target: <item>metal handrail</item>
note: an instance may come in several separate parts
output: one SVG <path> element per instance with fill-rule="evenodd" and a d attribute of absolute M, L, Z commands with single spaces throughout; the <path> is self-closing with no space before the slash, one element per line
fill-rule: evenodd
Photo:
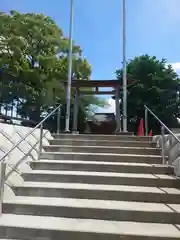
<path fill-rule="evenodd" d="M 2 207 L 4 191 L 4 185 L 7 178 L 15 169 L 13 169 L 12 168 L 11 173 L 5 174 L 6 170 L 6 164 L 5 160 L 8 155 L 15 149 L 18 148 L 21 143 L 29 136 L 38 128 L 40 127 L 40 138 L 38 142 L 39 144 L 38 158 L 40 158 L 40 156 L 42 149 L 43 128 L 43 123 L 57 111 L 58 111 L 57 122 L 57 135 L 60 131 L 60 122 L 61 108 L 61 104 L 52 111 L 39 123 L 30 131 L 23 137 L 9 150 L 0 158 L 0 216 L 2 213 Z M 27 155 L 23 155 L 25 156 L 16 164 L 16 166 L 20 164 L 25 158 Z M 28 152 L 29 154 L 29 151 Z"/>
<path fill-rule="evenodd" d="M 0 162 L 2 162 L 15 148 L 19 146 L 20 142 L 21 143 L 29 136 L 38 128 L 43 125 L 44 122 L 51 116 L 53 116 L 51 115 L 57 111 L 57 110 L 61 108 L 61 104 L 52 111 L 39 123 L 29 132 L 16 143 L 12 148 L 8 151 L 0 158 Z"/>
<path fill-rule="evenodd" d="M 12 168 L 10 164 L 7 164 L 7 166 L 8 166 L 12 169 L 6 174 L 5 175 L 5 180 L 7 180 L 11 175 L 15 170 L 19 175 L 22 175 L 22 173 L 17 170 L 17 169 L 21 163 L 25 160 L 27 156 L 31 156 L 32 159 L 33 157 L 34 156 L 30 153 L 34 150 L 35 150 L 36 146 L 39 144 L 40 140 L 37 140 L 37 141 L 26 154 L 24 154 L 22 158 L 14 165 L 12 165 Z M 43 137 L 46 137 L 46 135 L 48 131 L 46 131 L 43 135 Z M 35 157 L 33 160 L 35 161 Z"/>
<path fill-rule="evenodd" d="M 163 123 L 152 110 L 151 110 L 145 105 L 144 104 L 145 112 L 145 127 L 146 135 L 148 135 L 148 111 L 161 125 L 161 141 L 162 157 L 162 163 L 164 164 L 166 163 L 165 154 L 165 130 L 172 136 L 173 136 L 175 140 L 179 143 L 180 143 L 180 139 Z M 168 162 L 169 166 L 170 165 L 173 164 Z"/>
<path fill-rule="evenodd" d="M 161 125 L 162 127 L 163 125 L 164 129 L 166 129 L 168 133 L 170 133 L 180 144 L 180 139 L 165 125 L 157 116 L 157 115 L 150 110 L 146 105 L 144 105 L 145 109 L 150 113 L 151 113 L 151 114 Z M 148 129 L 147 125 L 146 127 L 145 125 L 145 129 Z M 146 124 L 146 121 L 145 122 Z"/>

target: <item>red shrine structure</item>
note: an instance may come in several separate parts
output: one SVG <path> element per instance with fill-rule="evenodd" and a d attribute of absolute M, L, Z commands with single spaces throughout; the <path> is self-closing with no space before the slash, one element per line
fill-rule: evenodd
<path fill-rule="evenodd" d="M 119 101 L 120 97 L 120 89 L 122 89 L 122 80 L 74 80 L 73 78 L 71 85 L 72 91 L 74 95 L 74 99 L 73 128 L 73 132 L 77 132 L 78 111 L 79 103 L 79 96 L 82 95 L 111 95 L 115 96 L 116 116 L 116 132 L 121 132 L 121 128 L 120 109 Z M 127 87 L 128 87 L 136 83 L 136 81 L 131 79 L 128 79 Z M 64 82 L 65 87 L 67 87 L 67 82 Z M 102 88 L 107 88 L 107 90 L 102 90 Z"/>

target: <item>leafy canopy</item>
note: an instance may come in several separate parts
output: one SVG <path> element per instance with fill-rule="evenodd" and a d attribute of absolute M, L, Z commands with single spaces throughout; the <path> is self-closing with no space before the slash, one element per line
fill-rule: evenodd
<path fill-rule="evenodd" d="M 64 87 L 63 82 L 67 80 L 68 68 L 68 57 L 69 39 L 63 35 L 62 31 L 52 19 L 42 14 L 29 13 L 23 14 L 12 10 L 9 14 L 0 11 L 0 19 L 1 23 L 0 28 L 0 67 L 1 71 L 0 80 L 3 87 L 3 94 L 1 91 L 1 102 L 5 102 L 8 103 L 15 99 L 22 101 L 18 108 L 19 115 L 27 116 L 31 119 L 35 120 L 39 119 L 42 112 L 50 106 L 54 106 L 55 103 L 60 102 L 65 103 L 65 97 L 66 93 Z M 91 67 L 86 59 L 83 57 L 81 48 L 73 43 L 73 62 L 72 77 L 78 79 L 90 79 L 91 71 Z M 99 101 L 94 97 L 92 97 L 87 100 L 82 101 L 84 104 L 85 109 L 91 104 L 99 104 Z"/>
<path fill-rule="evenodd" d="M 177 122 L 176 117 L 179 116 L 178 105 L 179 107 L 179 101 L 177 97 L 177 93 L 180 85 L 180 80 L 177 74 L 173 69 L 171 65 L 168 65 L 166 59 L 159 60 L 154 56 L 152 57 L 148 55 L 141 55 L 143 56 L 136 57 L 128 62 L 127 67 L 127 71 L 128 77 L 137 80 L 136 84 L 128 88 L 128 98 L 127 102 L 128 106 L 128 123 L 131 129 L 136 130 L 138 122 L 140 118 L 144 117 L 144 103 L 169 127 L 173 127 Z M 155 120 L 151 116 L 149 119 L 149 127 L 155 131 L 159 131 L 159 126 Z M 122 76 L 122 69 L 116 71 L 117 77 L 119 80 Z"/>

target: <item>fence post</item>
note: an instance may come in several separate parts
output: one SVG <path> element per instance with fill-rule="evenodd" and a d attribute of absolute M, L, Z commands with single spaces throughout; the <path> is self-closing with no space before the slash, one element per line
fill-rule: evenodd
<path fill-rule="evenodd" d="M 57 113 L 57 134 L 60 134 L 60 128 L 61 114 L 61 107 L 59 107 Z"/>
<path fill-rule="evenodd" d="M 39 146 L 38 158 L 39 160 L 41 155 L 42 149 L 42 145 L 43 131 L 43 124 L 41 124 L 40 129 L 40 133 Z"/>
<path fill-rule="evenodd" d="M 162 162 L 165 166 L 165 131 L 164 126 L 161 126 L 161 141 L 162 155 Z"/>
<path fill-rule="evenodd" d="M 3 203 L 4 189 L 5 179 L 6 163 L 3 162 L 3 160 L 0 164 L 0 215 L 2 214 L 3 208 Z"/>
<path fill-rule="evenodd" d="M 148 136 L 148 111 L 145 106 L 145 135 Z"/>

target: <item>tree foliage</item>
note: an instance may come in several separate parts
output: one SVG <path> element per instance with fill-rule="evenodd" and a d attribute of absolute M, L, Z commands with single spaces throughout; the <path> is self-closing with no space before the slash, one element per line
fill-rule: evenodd
<path fill-rule="evenodd" d="M 0 19 L 1 23 L 0 28 L 0 67 L 1 71 L 0 75 L 1 87 L 1 103 L 5 102 L 8 103 L 15 99 L 21 101 L 21 103 L 18 107 L 18 111 L 21 116 L 27 116 L 31 119 L 36 120 L 40 118 L 42 112 L 48 109 L 48 107 L 53 106 L 58 102 L 65 103 L 65 91 L 63 82 L 67 80 L 68 68 L 68 57 L 69 39 L 64 36 L 62 31 L 51 18 L 40 14 L 30 13 L 22 14 L 12 10 L 9 14 L 2 12 L 0 14 Z M 81 48 L 73 43 L 73 61 L 72 78 L 90 80 L 91 68 L 86 59 L 83 57 Z M 97 98 L 91 98 L 89 102 L 85 101 L 84 100 L 85 108 L 92 102 L 98 104 Z"/>
<path fill-rule="evenodd" d="M 179 100 L 177 96 L 180 84 L 180 80 L 170 64 L 168 66 L 166 59 L 159 60 L 153 56 L 143 55 L 139 57 L 136 57 L 128 62 L 127 67 L 127 71 L 128 77 L 136 80 L 138 82 L 136 84 L 128 88 L 128 98 L 127 102 L 128 106 L 128 122 L 130 130 L 137 131 L 137 126 L 140 118 L 144 118 L 144 105 L 147 105 L 167 126 L 172 127 L 176 125 L 177 121 L 176 117 L 180 116 L 179 115 L 178 107 L 179 105 Z M 159 125 L 155 119 L 151 116 L 149 116 L 149 127 L 153 129 L 154 133 L 159 131 Z M 118 80 L 122 78 L 122 68 L 116 72 Z"/>

